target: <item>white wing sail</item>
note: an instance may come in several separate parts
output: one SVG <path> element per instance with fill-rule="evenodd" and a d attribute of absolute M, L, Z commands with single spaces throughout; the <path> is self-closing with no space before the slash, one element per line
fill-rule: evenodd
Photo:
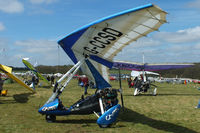
<path fill-rule="evenodd" d="M 157 6 L 152 4 L 147 5 L 127 10 L 107 17 L 101 19 L 83 27 L 73 32 L 58 42 L 75 64 L 80 60 L 86 56 L 89 56 L 89 60 L 108 82 L 108 78 L 107 67 L 112 67 L 113 65 L 112 60 L 115 55 L 119 52 L 127 45 L 135 41 L 139 38 L 145 36 L 149 33 L 157 30 L 162 24 L 166 22 L 166 13 L 162 9 Z M 85 62 L 81 67 L 82 71 L 93 80 L 94 78 L 88 67 Z"/>

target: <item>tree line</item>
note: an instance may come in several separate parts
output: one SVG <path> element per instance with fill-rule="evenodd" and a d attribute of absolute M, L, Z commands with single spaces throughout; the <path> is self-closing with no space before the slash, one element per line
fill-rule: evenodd
<path fill-rule="evenodd" d="M 173 78 L 177 76 L 179 77 L 177 78 L 187 78 L 200 79 L 200 63 L 194 63 L 194 66 L 186 68 L 177 69 L 165 70 L 160 71 L 157 73 L 161 74 L 162 77 L 166 77 Z"/>
<path fill-rule="evenodd" d="M 191 67 L 186 68 L 176 69 L 167 70 L 157 71 L 157 73 L 158 73 L 163 77 L 176 78 L 174 77 L 178 76 L 178 78 L 187 78 L 200 79 L 200 63 L 195 63 L 195 65 Z M 46 73 L 50 74 L 57 73 L 62 73 L 62 74 L 66 73 L 69 69 L 73 67 L 73 65 L 69 65 L 49 66 L 40 65 L 36 67 L 36 70 L 41 73 Z M 22 72 L 28 71 L 28 69 L 24 67 L 12 67 L 13 69 L 13 71 Z M 118 73 L 118 70 L 112 69 L 110 69 L 110 73 Z M 122 73 L 126 74 L 130 74 L 130 71 L 126 71 L 122 70 Z M 76 73 L 78 74 L 82 74 L 81 70 L 80 70 Z"/>
<path fill-rule="evenodd" d="M 36 66 L 35 69 L 39 72 L 43 74 L 51 74 L 60 73 L 64 74 L 65 73 L 73 67 L 73 65 L 66 65 L 52 66 L 38 65 L 40 66 Z M 25 67 L 12 67 L 13 69 L 13 71 L 18 72 L 24 72 L 29 71 L 29 69 Z M 78 74 L 82 74 L 82 73 L 80 70 L 76 73 Z"/>

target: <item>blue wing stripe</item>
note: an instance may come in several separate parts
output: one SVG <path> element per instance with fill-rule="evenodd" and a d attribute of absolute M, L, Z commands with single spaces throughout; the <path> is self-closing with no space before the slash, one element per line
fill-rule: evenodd
<path fill-rule="evenodd" d="M 109 61 L 94 55 L 90 55 L 90 59 L 95 60 L 95 61 L 108 67 L 108 68 L 112 68 L 113 64 L 114 63 Z"/>
<path fill-rule="evenodd" d="M 89 60 L 86 60 L 86 63 L 92 74 L 95 79 L 97 89 L 102 89 L 107 88 L 112 86 L 101 76 L 101 75 L 92 64 Z"/>
<path fill-rule="evenodd" d="M 182 68 L 191 67 L 194 65 L 192 64 L 186 64 L 180 65 L 182 64 L 178 65 L 180 64 L 170 64 L 166 65 L 168 64 L 163 65 L 165 64 L 161 65 L 155 65 L 157 64 L 152 65 L 148 64 L 140 65 L 132 63 L 127 63 L 123 62 L 125 63 L 119 62 L 113 62 L 113 68 L 118 68 L 128 70 L 133 70 L 140 71 L 144 70 L 149 71 L 158 71 L 163 70 L 174 69 L 178 69 Z"/>
<path fill-rule="evenodd" d="M 63 39 L 58 42 L 60 45 L 72 60 L 74 63 L 77 63 L 77 60 L 74 54 L 74 53 L 71 48 L 72 48 L 72 47 L 76 42 L 82 35 L 83 34 L 84 34 L 87 29 L 87 28 L 83 29 L 82 29 L 70 35 Z"/>

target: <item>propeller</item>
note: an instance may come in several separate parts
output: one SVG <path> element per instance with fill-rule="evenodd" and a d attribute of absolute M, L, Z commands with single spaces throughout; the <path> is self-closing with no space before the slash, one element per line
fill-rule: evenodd
<path fill-rule="evenodd" d="M 120 90 L 121 98 L 122 108 L 124 112 L 124 107 L 123 96 L 122 91 L 121 78 L 120 68 L 118 69 L 119 71 L 119 82 Z"/>

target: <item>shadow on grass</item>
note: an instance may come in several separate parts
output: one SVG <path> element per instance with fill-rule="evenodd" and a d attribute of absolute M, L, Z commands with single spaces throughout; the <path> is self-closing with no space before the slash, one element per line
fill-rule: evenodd
<path fill-rule="evenodd" d="M 118 121 L 131 122 L 137 124 L 135 123 L 140 123 L 146 125 L 147 125 L 158 130 L 167 131 L 165 132 L 180 133 L 197 133 L 197 132 L 191 129 L 178 125 L 172 123 L 159 120 L 156 120 L 148 117 L 144 115 L 137 112 L 131 110 L 127 108 L 124 108 L 124 112 L 120 113 L 119 118 L 118 116 Z M 56 123 L 62 123 L 79 124 L 85 124 L 96 123 L 97 119 L 69 119 L 65 120 L 56 120 Z M 110 128 L 118 128 L 127 127 L 123 125 L 122 125 L 118 125 Z"/>
<path fill-rule="evenodd" d="M 77 124 L 90 123 L 96 123 L 97 120 L 95 119 L 78 119 L 76 120 L 72 119 L 69 119 L 65 120 L 56 120 L 56 123 L 64 123 Z"/>
<path fill-rule="evenodd" d="M 42 88 L 51 89 L 52 89 L 52 86 L 50 85 L 45 85 L 47 86 L 42 86 Z"/>
<path fill-rule="evenodd" d="M 24 93 L 22 94 L 17 94 L 13 95 L 13 99 L 14 98 L 16 102 L 21 103 L 25 103 L 30 99 L 28 97 L 31 95 L 33 95 L 33 93 Z"/>
<path fill-rule="evenodd" d="M 0 100 L 0 104 L 13 104 L 17 102 L 14 100 Z"/>
<path fill-rule="evenodd" d="M 167 122 L 159 120 L 157 120 L 147 117 L 144 115 L 137 112 L 131 110 L 127 108 L 124 108 L 124 112 L 121 113 L 118 118 L 120 120 L 118 121 L 123 121 L 135 123 L 139 123 L 150 126 L 151 127 L 159 130 L 175 133 L 197 133 L 197 132 L 193 130 L 182 126 Z"/>
<path fill-rule="evenodd" d="M 178 93 L 180 94 L 159 94 L 156 96 L 200 96 L 200 94 L 182 94 Z"/>
<path fill-rule="evenodd" d="M 200 94 L 158 94 L 155 96 L 198 96 L 199 98 Z M 154 96 L 151 94 L 139 94 L 141 95 L 137 95 L 136 97 L 140 96 Z M 123 96 L 131 96 L 135 97 L 133 94 L 123 94 Z"/>

